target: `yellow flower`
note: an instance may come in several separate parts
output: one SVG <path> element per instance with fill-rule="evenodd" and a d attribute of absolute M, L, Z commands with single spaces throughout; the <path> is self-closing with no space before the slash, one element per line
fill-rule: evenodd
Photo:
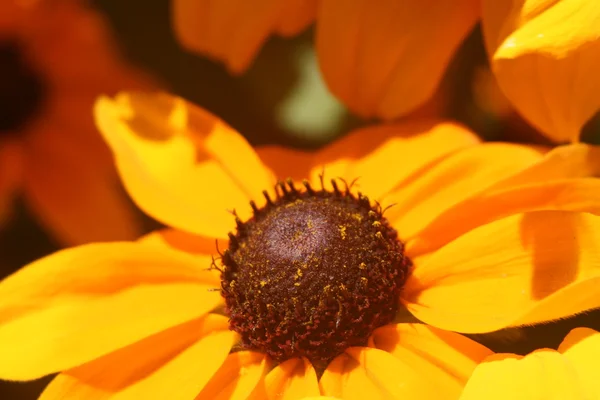
<path fill-rule="evenodd" d="M 236 131 L 205 111 L 170 95 L 122 94 L 113 99 L 101 98 L 95 108 L 98 125 L 112 150 L 125 187 L 140 208 L 170 227 L 133 242 L 96 243 L 64 250 L 27 266 L 0 284 L 0 378 L 25 381 L 60 371 L 44 392 L 42 399 L 96 398 L 273 399 L 280 395 L 292 399 L 322 395 L 343 399 L 385 398 L 458 399 L 473 370 L 492 351 L 458 333 L 484 333 L 507 327 L 554 320 L 600 306 L 596 288 L 600 279 L 600 180 L 591 176 L 600 173 L 600 149 L 582 143 L 550 149 L 503 143 L 482 143 L 467 129 L 451 123 L 431 122 L 382 125 L 361 129 L 320 151 L 307 153 L 272 146 L 253 149 Z M 424 323 L 403 323 L 404 308 Z"/>
<path fill-rule="evenodd" d="M 71 245 L 104 240 L 134 239 L 139 233 L 140 228 L 126 197 L 118 190 L 116 177 L 110 153 L 95 129 L 91 110 L 95 99 L 100 93 L 115 92 L 120 89 L 149 87 L 147 80 L 120 60 L 103 19 L 81 1 L 28 1 L 6 0 L 0 6 L 0 221 L 9 218 L 13 196 L 22 193 L 27 204 L 40 221 L 60 242 Z"/>
<path fill-rule="evenodd" d="M 303 28 L 311 19 L 316 21 L 316 44 L 321 70 L 331 91 L 358 115 L 390 120 L 406 114 L 425 102 L 434 92 L 454 52 L 477 22 L 481 20 L 491 66 L 501 88 L 517 109 L 530 123 L 556 142 L 577 141 L 582 127 L 600 108 L 600 83 L 596 71 L 600 69 L 600 7 L 597 2 L 588 0 L 438 0 L 434 2 L 401 0 L 324 0 L 314 7 L 306 5 L 306 12 L 312 9 L 312 15 L 286 13 L 283 8 L 285 1 L 265 0 L 251 12 L 240 12 L 239 0 L 221 1 L 217 7 L 203 0 L 173 0 L 176 33 L 186 47 L 226 63 L 232 72 L 242 72 L 257 52 L 260 44 L 272 33 L 277 32 L 276 25 L 301 17 Z M 256 37 L 251 46 L 248 33 L 251 26 Z"/>
<path fill-rule="evenodd" d="M 540 349 L 524 357 L 511 354 L 496 354 L 489 357 L 476 368 L 462 395 L 460 400 L 487 399 L 560 400 L 566 399 L 583 400 L 600 398 L 600 384 L 597 378 L 597 365 L 600 354 L 600 334 L 592 329 L 584 328 L 576 328 L 567 335 L 557 351 L 549 349 Z"/>

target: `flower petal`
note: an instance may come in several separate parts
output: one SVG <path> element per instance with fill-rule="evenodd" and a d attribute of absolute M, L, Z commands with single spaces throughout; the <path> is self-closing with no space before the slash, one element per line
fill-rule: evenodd
<path fill-rule="evenodd" d="M 597 378 L 597 364 L 600 357 L 600 333 L 588 328 L 575 328 L 565 338 L 557 350 L 563 353 L 564 357 L 570 361 L 577 372 L 581 385 L 590 398 L 600 398 L 600 383 Z"/>
<path fill-rule="evenodd" d="M 223 364 L 210 381 L 196 398 L 196 400 L 210 399 L 219 400 L 243 400 L 247 399 L 249 394 L 253 391 L 267 372 L 268 362 L 266 355 L 261 353 L 248 351 L 233 352 L 228 356 Z"/>
<path fill-rule="evenodd" d="M 60 374 L 50 383 L 39 400 L 81 399 L 92 400 L 112 399 L 127 400 L 159 398 L 178 399 L 185 400 L 194 398 L 222 365 L 237 338 L 234 332 L 229 331 L 226 317 L 210 314 L 201 319 L 189 322 L 172 328 L 98 359 Z"/>
<path fill-rule="evenodd" d="M 355 178 L 359 178 L 356 185 L 363 193 L 371 198 L 379 200 L 395 186 L 429 164 L 459 149 L 479 143 L 477 136 L 462 126 L 446 122 L 411 122 L 371 126 L 354 131 L 344 138 L 327 147 L 316 155 L 311 173 L 311 181 L 318 182 L 318 175 L 324 171 L 327 178 L 340 177 L 351 183 Z"/>
<path fill-rule="evenodd" d="M 237 133 L 215 117 L 185 101 L 165 94 L 152 95 L 138 93 L 118 95 L 115 100 L 102 98 L 97 102 L 95 112 L 98 125 L 114 153 L 120 174 L 126 188 L 133 199 L 144 211 L 165 224 L 189 232 L 212 237 L 224 237 L 235 225 L 232 217 L 226 210 L 236 209 L 244 220 L 252 214 L 248 201 L 252 199 L 260 203 L 262 190 L 270 188 L 274 182 L 248 143 Z"/>
<path fill-rule="evenodd" d="M 314 19 L 316 12 L 316 0 L 264 0 L 249 2 L 241 0 L 221 0 L 217 2 L 206 0 L 173 0 L 173 14 L 175 31 L 179 40 L 186 48 L 225 63 L 231 73 L 239 74 L 246 70 L 270 34 L 276 32 L 288 36 L 295 35 L 307 27 Z"/>
<path fill-rule="evenodd" d="M 448 330 L 471 333 L 489 332 L 511 326 L 537 323 L 565 317 L 587 310 L 600 307 L 600 293 L 595 289 L 600 282 L 600 217 L 585 213 L 554 211 L 541 211 L 511 216 L 477 228 L 471 231 L 426 257 L 422 262 L 418 258 L 413 260 L 416 266 L 405 286 L 401 300 L 415 317 L 431 325 Z"/>
<path fill-rule="evenodd" d="M 578 140 L 582 126 L 600 109 L 600 80 L 597 73 L 600 68 L 600 39 L 598 25 L 600 18 L 600 5 L 596 1 L 578 0 L 526 0 L 507 2 L 483 0 L 483 28 L 493 70 L 503 91 L 519 110 L 523 116 L 552 139 L 559 142 Z"/>
<path fill-rule="evenodd" d="M 441 209 L 419 233 L 406 244 L 407 252 L 413 257 L 432 251 L 474 228 L 497 219 L 513 214 L 541 210 L 561 210 L 597 212 L 599 192 L 597 188 L 600 180 L 588 177 L 600 174 L 600 147 L 583 144 L 556 147 L 549 152 L 538 162 L 484 188 L 480 192 L 465 199 L 449 208 Z M 396 211 L 392 209 L 387 214 L 389 219 Z"/>
<path fill-rule="evenodd" d="M 285 361 L 278 365 L 268 373 L 263 382 L 259 383 L 252 396 L 251 399 L 262 400 L 296 400 L 304 398 L 308 396 L 318 396 L 320 393 L 316 373 L 311 363 L 307 359 L 301 358 L 295 358 Z"/>
<path fill-rule="evenodd" d="M 416 179 L 409 180 L 395 189 L 385 200 L 396 205 L 385 212 L 386 216 L 404 240 L 410 239 L 442 212 L 462 201 L 471 197 L 497 182 L 533 164 L 541 159 L 540 151 L 531 147 L 505 143 L 486 143 L 456 152 L 425 171 Z"/>
<path fill-rule="evenodd" d="M 389 120 L 409 112 L 426 101 L 433 94 L 452 55 L 462 40 L 473 27 L 479 16 L 479 2 L 474 0 L 440 1 L 381 0 L 376 2 L 364 0 L 329 0 L 321 3 L 317 20 L 316 43 L 320 66 L 329 89 L 354 112 L 364 117 L 376 116 Z"/>
<path fill-rule="evenodd" d="M 582 400 L 591 398 L 585 396 L 577 380 L 577 376 L 571 365 L 556 351 L 546 349 L 539 350 L 524 357 L 502 354 L 495 355 L 490 357 L 476 368 L 472 377 L 466 386 L 460 400 L 488 399 L 493 400 L 507 399 L 526 400 Z"/>
<path fill-rule="evenodd" d="M 476 366 L 485 358 L 493 353 L 484 346 L 460 334 L 445 331 L 421 324 L 411 324 L 388 325 L 375 330 L 370 340 L 370 345 L 391 354 L 398 359 L 410 364 L 416 370 L 434 380 L 436 384 L 444 393 L 444 398 L 457 398 Z"/>
<path fill-rule="evenodd" d="M 194 258 L 178 253 L 134 243 L 120 242 L 87 245 L 58 252 L 31 264 L 0 283 L 0 360 L 0 377 L 12 380 L 28 380 L 77 366 L 170 327 L 201 316 L 219 305 L 222 301 L 219 292 L 209 290 L 219 287 L 219 281 L 211 274 L 198 268 Z"/>

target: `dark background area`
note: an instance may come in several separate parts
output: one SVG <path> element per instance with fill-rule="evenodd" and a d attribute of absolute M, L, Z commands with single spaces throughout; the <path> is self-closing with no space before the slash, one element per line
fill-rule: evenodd
<path fill-rule="evenodd" d="M 299 47 L 311 45 L 312 31 L 290 40 L 275 38 L 269 41 L 249 71 L 241 77 L 231 77 L 222 66 L 182 50 L 175 41 L 170 27 L 169 4 L 168 0 L 137 0 L 121 1 L 95 0 L 96 5 L 109 19 L 127 56 L 134 62 L 154 74 L 169 91 L 187 98 L 219 116 L 245 135 L 252 144 L 275 143 L 304 148 L 316 148 L 355 127 L 365 123 L 346 113 L 327 136 L 294 133 L 274 116 L 276 105 L 286 98 L 298 77 L 299 69 L 295 54 Z M 475 98 L 472 86 L 475 71 L 487 66 L 480 32 L 477 28 L 456 55 L 439 90 L 447 96 L 443 116 L 460 120 L 487 139 L 547 143 L 543 137 L 512 113 L 506 118 L 501 118 L 480 107 Z M 22 205 L 18 205 L 18 211 L 8 227 L 0 231 L 0 276 L 4 276 L 26 264 L 59 248 L 55 244 L 27 213 Z M 500 336 L 476 336 L 479 340 L 498 351 L 527 352 L 541 346 L 556 347 L 560 340 L 573 326 L 600 327 L 597 311 L 588 314 L 542 327 L 531 327 Z M 46 378 L 32 383 L 0 383 L 0 400 L 35 399 L 50 379 Z M 596 141 L 600 140 L 598 117 L 585 128 L 584 140 Z"/>

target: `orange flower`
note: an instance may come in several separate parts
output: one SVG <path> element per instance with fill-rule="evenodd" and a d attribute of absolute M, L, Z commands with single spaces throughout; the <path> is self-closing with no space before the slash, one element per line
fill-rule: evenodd
<path fill-rule="evenodd" d="M 587 328 L 578 328 L 573 330 L 567 335 L 557 351 L 548 349 L 540 349 L 524 357 L 511 354 L 496 354 L 489 357 L 477 367 L 460 398 L 461 400 L 480 399 L 517 399 L 530 400 L 595 399 L 600 398 L 600 385 L 597 378 L 597 365 L 600 354 L 600 333 Z"/>
<path fill-rule="evenodd" d="M 146 212 L 171 227 L 134 242 L 96 243 L 64 250 L 29 265 L 0 283 L 0 378 L 22 381 L 61 371 L 45 390 L 41 399 L 115 397 L 126 399 L 152 398 L 227 399 L 331 396 L 343 399 L 384 398 L 457 399 L 473 370 L 492 351 L 455 332 L 476 333 L 553 320 L 600 306 L 596 288 L 600 279 L 600 180 L 590 177 L 600 172 L 600 148 L 578 144 L 549 149 L 503 143 L 480 143 L 475 135 L 456 124 L 437 122 L 387 125 L 363 128 L 316 154 L 273 147 L 254 149 L 238 134 L 215 117 L 181 99 L 166 95 L 122 94 L 113 99 L 103 98 L 96 105 L 97 124 L 113 151 L 122 180 L 134 201 Z M 397 305 L 404 307 L 425 324 L 392 322 Z M 275 305 L 261 301 L 290 276 L 294 283 L 276 292 Z M 317 296 L 316 308 L 302 308 L 313 299 L 293 300 L 298 293 Z M 367 298 L 357 313 L 346 312 L 357 298 Z M 242 292 L 253 305 L 240 313 Z M 329 184 L 322 181 L 322 174 L 343 179 Z M 288 177 L 305 185 L 274 183 Z M 328 363 L 314 367 L 303 355 Z M 374 201 L 395 206 L 383 211 Z M 392 304 L 374 307 L 391 295 Z M 374 202 L 357 193 L 357 184 Z M 240 291 L 254 282 L 258 290 Z M 313 316 L 309 323 L 299 318 L 307 313 Z M 266 274 L 270 262 L 278 266 Z M 250 345 L 263 338 L 262 347 Z M 338 226 L 338 217 L 350 221 Z M 287 350 L 293 357 L 279 357 Z"/>
<path fill-rule="evenodd" d="M 125 88 L 140 88 L 148 85 L 145 78 L 120 60 L 103 19 L 83 2 L 75 0 L 47 0 L 29 1 L 7 0 L 0 7 L 0 96 L 0 220 L 8 218 L 12 197 L 21 190 L 30 209 L 56 238 L 67 245 L 106 240 L 133 239 L 139 234 L 138 222 L 127 199 L 119 190 L 110 153 L 95 129 L 92 113 L 93 102 L 100 93 L 113 92 Z"/>
<path fill-rule="evenodd" d="M 556 142 L 577 141 L 582 127 L 600 108 L 600 81 L 595 73 L 600 67 L 600 9 L 597 2 L 585 0 L 516 0 L 508 1 L 486 0 L 434 1 L 383 0 L 376 2 L 361 0 L 327 0 L 313 6 L 312 2 L 305 2 L 304 14 L 283 13 L 283 1 L 265 0 L 250 13 L 241 11 L 237 0 L 222 1 L 217 8 L 201 0 L 174 0 L 175 31 L 186 47 L 225 62 L 232 72 L 239 73 L 246 68 L 268 35 L 277 31 L 276 26 L 284 21 L 300 19 L 299 28 L 316 19 L 316 43 L 321 69 L 330 90 L 357 114 L 366 117 L 376 116 L 388 120 L 407 114 L 426 101 L 434 92 L 454 52 L 479 20 L 482 24 L 491 66 L 501 88 L 517 109 L 530 123 Z M 255 40 L 249 46 L 250 36 L 246 32 L 254 27 Z"/>

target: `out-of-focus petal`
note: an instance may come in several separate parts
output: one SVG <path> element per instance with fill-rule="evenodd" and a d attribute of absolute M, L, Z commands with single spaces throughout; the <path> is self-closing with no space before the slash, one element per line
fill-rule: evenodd
<path fill-rule="evenodd" d="M 224 237 L 236 225 L 228 210 L 236 209 L 243 221 L 251 216 L 251 209 L 248 202 L 253 199 L 262 205 L 262 190 L 269 189 L 275 182 L 251 147 L 241 135 L 209 113 L 181 99 L 164 94 L 151 95 L 138 93 L 128 94 L 123 93 L 114 100 L 102 98 L 97 102 L 95 112 L 98 125 L 115 156 L 119 172 L 126 188 L 133 199 L 144 211 L 165 224 L 192 233 L 213 237 Z"/>
<path fill-rule="evenodd" d="M 483 28 L 492 67 L 501 88 L 525 118 L 556 142 L 577 141 L 582 127 L 600 108 L 600 79 L 597 72 L 600 68 L 600 2 L 584 0 L 519 0 L 507 1 L 483 0 Z"/>
<path fill-rule="evenodd" d="M 246 400 L 250 394 L 264 377 L 268 370 L 268 359 L 265 354 L 248 351 L 238 351 L 230 354 L 217 372 L 196 398 L 196 400 L 212 399 L 217 400 Z"/>
<path fill-rule="evenodd" d="M 443 394 L 441 398 L 456 399 L 475 368 L 479 363 L 493 352 L 482 345 L 466 337 L 456 333 L 442 330 L 422 324 L 406 324 L 388 325 L 375 330 L 370 340 L 370 346 L 386 351 L 398 359 L 410 365 L 417 371 L 430 377 L 435 383 Z"/>
<path fill-rule="evenodd" d="M 565 338 L 558 349 L 572 364 L 576 371 L 579 377 L 579 381 L 586 393 L 588 393 L 590 399 L 600 398 L 600 382 L 597 378 L 597 364 L 600 357 L 600 333 L 588 328 L 575 328 Z"/>
<path fill-rule="evenodd" d="M 459 400 L 478 400 L 482 399 L 499 400 L 511 399 L 520 400 L 585 400 L 594 398 L 586 396 L 581 386 L 576 373 L 568 361 L 554 350 L 542 349 L 523 357 L 514 355 L 500 354 L 491 356 L 478 366 L 466 386 Z"/>
<path fill-rule="evenodd" d="M 555 211 L 541 211 L 511 216 L 474 229 L 421 260 L 414 259 L 415 267 L 403 290 L 402 301 L 413 315 L 431 325 L 453 331 L 472 333 L 488 332 L 511 326 L 530 324 L 558 319 L 600 306 L 600 293 L 596 289 L 600 281 L 600 217 L 586 213 Z"/>
<path fill-rule="evenodd" d="M 317 20 L 316 44 L 320 66 L 328 87 L 338 97 L 354 112 L 364 117 L 375 116 L 389 120 L 409 112 L 426 101 L 434 92 L 452 55 L 463 39 L 473 27 L 480 15 L 479 0 L 441 1 L 380 0 L 376 2 L 364 0 L 328 0 L 321 2 Z"/>
<path fill-rule="evenodd" d="M 297 34 L 307 27 L 315 19 L 317 0 L 262 0 L 249 2 L 244 0 L 173 0 L 173 15 L 175 32 L 182 45 L 191 50 L 225 63 L 230 72 L 238 74 L 246 70 L 268 37 L 274 33 L 290 36 Z"/>
<path fill-rule="evenodd" d="M 219 292 L 209 290 L 219 287 L 219 280 L 213 275 L 198 268 L 195 259 L 178 252 L 172 252 L 136 243 L 116 242 L 87 245 L 61 251 L 33 263 L 1 282 L 0 287 L 0 377 L 13 380 L 28 380 L 77 366 L 168 328 L 202 316 L 222 303 Z"/>
<path fill-rule="evenodd" d="M 83 399 L 90 400 L 130 400 L 160 398 L 178 400 L 193 399 L 222 365 L 237 338 L 234 332 L 229 331 L 226 317 L 210 314 L 202 319 L 186 323 L 172 328 L 83 365 L 62 373 L 53 380 L 41 396 L 40 400 Z"/>
<path fill-rule="evenodd" d="M 407 251 L 413 257 L 432 251 L 474 228 L 492 221 L 512 214 L 542 210 L 558 210 L 581 211 L 597 213 L 600 205 L 599 179 L 589 177 L 600 175 L 600 147 L 583 144 L 574 144 L 555 148 L 549 152 L 538 162 L 488 186 L 475 194 L 447 209 L 440 209 L 433 219 L 429 218 L 429 224 L 407 243 Z M 388 215 L 389 219 L 396 210 L 391 209 Z"/>
<path fill-rule="evenodd" d="M 262 382 L 259 383 L 255 390 L 251 399 L 256 400 L 298 400 L 310 396 L 318 396 L 320 393 L 316 373 L 310 362 L 307 359 L 295 358 L 283 362 L 270 371 Z"/>
<path fill-rule="evenodd" d="M 541 159 L 542 155 L 539 150 L 531 147 L 505 143 L 489 143 L 469 148 L 456 152 L 420 174 L 417 178 L 405 182 L 399 186 L 385 200 L 395 206 L 386 211 L 386 216 L 404 240 L 410 239 L 441 213 L 456 204 L 471 197 L 497 182 L 510 176 L 517 172 L 530 166 Z M 464 218 L 469 219 L 468 213 Z"/>

